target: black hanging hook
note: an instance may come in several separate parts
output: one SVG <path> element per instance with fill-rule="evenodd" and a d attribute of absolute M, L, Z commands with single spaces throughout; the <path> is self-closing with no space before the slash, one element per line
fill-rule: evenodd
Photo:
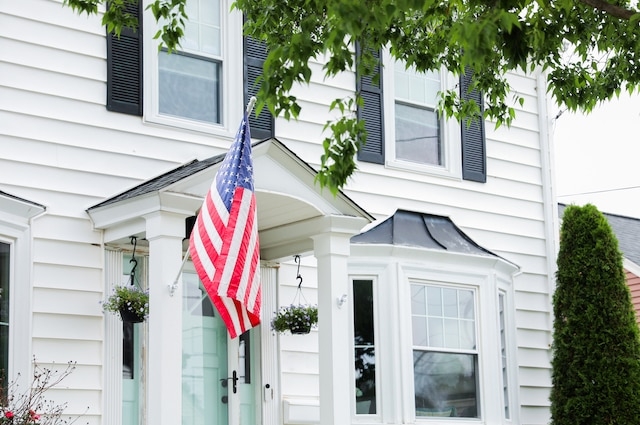
<path fill-rule="evenodd" d="M 301 284 L 302 286 L 303 279 L 300 273 L 300 265 L 301 261 L 300 259 L 300 255 L 295 255 L 294 258 L 294 260 L 297 264 L 297 274 L 296 279 L 299 280 L 298 287 L 298 289 L 301 289 Z"/>
<path fill-rule="evenodd" d="M 138 263 L 137 259 L 135 258 L 135 254 L 137 243 L 137 237 L 135 236 L 131 236 L 131 243 L 133 246 L 133 250 L 132 257 L 129 262 L 134 264 L 133 265 L 133 266 L 130 273 L 130 281 L 131 285 L 135 285 L 135 271 L 137 267 Z"/>

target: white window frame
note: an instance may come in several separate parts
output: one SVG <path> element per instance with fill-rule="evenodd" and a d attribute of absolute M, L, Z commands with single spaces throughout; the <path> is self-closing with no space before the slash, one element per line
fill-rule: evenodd
<path fill-rule="evenodd" d="M 27 380 L 31 376 L 32 364 L 32 342 L 31 338 L 32 318 L 32 301 L 31 296 L 33 284 L 31 254 L 32 247 L 31 236 L 31 222 L 46 210 L 42 207 L 21 200 L 0 194 L 0 241 L 10 245 L 10 276 L 9 280 L 10 290 L 9 347 L 9 356 L 7 376 L 9 382 L 20 376 Z"/>
<path fill-rule="evenodd" d="M 221 102 L 221 124 L 210 124 L 199 121 L 159 114 L 159 97 L 158 40 L 153 39 L 154 35 L 162 27 L 162 22 L 157 24 L 151 12 L 145 8 L 153 0 L 144 0 L 144 23 L 143 27 L 144 43 L 143 49 L 144 65 L 143 73 L 144 77 L 144 122 L 152 124 L 158 124 L 168 126 L 225 137 L 233 138 L 237 130 L 238 123 L 241 121 L 244 108 L 242 14 L 238 9 L 231 10 L 231 0 L 221 0 L 221 46 L 222 56 L 220 92 L 222 97 Z"/>
<path fill-rule="evenodd" d="M 442 165 L 422 164 L 396 158 L 395 145 L 395 93 L 394 66 L 395 60 L 391 55 L 388 48 L 382 50 L 382 62 L 384 66 L 382 74 L 382 82 L 384 90 L 384 112 L 385 165 L 390 168 L 404 170 L 431 175 L 446 177 L 459 180 L 462 178 L 461 131 L 460 125 L 454 118 L 450 119 L 440 118 L 442 150 Z M 459 81 L 453 74 L 444 69 L 440 71 L 442 89 L 454 89 L 459 87 Z"/>

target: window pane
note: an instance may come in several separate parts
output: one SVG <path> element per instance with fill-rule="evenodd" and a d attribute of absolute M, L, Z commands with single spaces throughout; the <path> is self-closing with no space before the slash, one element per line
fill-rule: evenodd
<path fill-rule="evenodd" d="M 442 317 L 442 291 L 440 287 L 427 286 L 427 294 L 428 312 L 429 316 L 433 316 Z"/>
<path fill-rule="evenodd" d="M 0 386 L 5 391 L 7 387 L 7 382 L 6 377 L 9 373 L 8 368 L 9 340 L 10 300 L 10 253 L 11 255 L 10 245 L 6 243 L 0 243 Z"/>
<path fill-rule="evenodd" d="M 499 295 L 499 316 L 500 334 L 501 356 L 502 379 L 503 391 L 504 417 L 508 420 L 510 417 L 509 393 L 508 384 L 507 357 L 506 346 L 505 311 L 505 307 L 504 303 L 505 295 L 501 292 Z"/>
<path fill-rule="evenodd" d="M 415 404 L 417 417 L 431 416 L 454 417 L 479 417 L 478 406 L 477 376 L 476 370 L 477 356 L 472 354 L 459 354 L 430 352 L 413 350 L 414 366 Z"/>
<path fill-rule="evenodd" d="M 476 350 L 475 329 L 475 323 L 472 321 L 460 321 L 460 335 L 459 333 L 460 341 L 460 348 L 465 349 Z"/>
<path fill-rule="evenodd" d="M 424 344 L 432 347 L 444 347 L 444 326 L 442 318 L 429 318 L 428 321 L 429 332 L 428 337 L 428 344 Z"/>
<path fill-rule="evenodd" d="M 473 292 L 471 291 L 466 291 L 460 290 L 462 291 L 458 291 L 460 317 L 467 319 L 474 319 L 475 315 L 474 307 Z"/>
<path fill-rule="evenodd" d="M 395 104 L 395 122 L 396 158 L 409 161 L 437 165 L 442 165 L 440 141 L 440 130 L 438 116 L 434 110 L 398 103 Z"/>
<path fill-rule="evenodd" d="M 425 73 L 417 73 L 413 67 L 406 69 L 404 62 L 396 62 L 394 68 L 395 98 L 407 102 L 419 104 L 433 108 L 437 105 L 437 95 L 441 88 L 440 72 L 434 71 L 429 71 Z"/>
<path fill-rule="evenodd" d="M 375 374 L 376 370 L 374 319 L 373 284 L 372 280 L 353 280 L 354 341 L 356 409 L 356 414 L 376 414 L 376 383 Z"/>
<path fill-rule="evenodd" d="M 426 327 L 427 321 L 426 317 L 416 316 L 412 317 L 412 321 L 413 345 L 418 346 L 428 346 L 428 335 Z"/>
<path fill-rule="evenodd" d="M 221 67 L 219 62 L 188 56 L 175 52 L 170 55 L 162 51 L 159 55 L 159 113 L 211 123 L 221 123 L 220 108 L 220 91 Z"/>
<path fill-rule="evenodd" d="M 420 315 L 426 315 L 426 306 L 425 287 L 422 285 L 411 285 L 411 304 L 412 302 L 411 310 L 413 314 Z"/>
<path fill-rule="evenodd" d="M 443 289 L 443 298 L 444 316 L 447 317 L 458 318 L 458 313 L 457 290 L 453 289 Z"/>
<path fill-rule="evenodd" d="M 222 53 L 221 49 L 220 0 L 191 0 L 187 2 L 186 11 L 189 18 L 185 23 L 185 31 L 183 39 L 181 41 L 181 48 L 190 52 L 205 53 L 213 56 L 220 57 Z"/>
<path fill-rule="evenodd" d="M 445 342 L 444 347 L 449 348 L 455 349 L 460 348 L 460 343 L 459 324 L 458 320 L 444 319 L 445 333 Z"/>
<path fill-rule="evenodd" d="M 401 62 L 396 62 L 394 70 L 395 109 L 396 157 L 398 159 L 420 163 L 436 165 L 442 165 L 442 159 L 440 121 L 435 110 L 437 103 L 437 97 L 441 87 L 440 72 L 417 73 L 413 68 L 405 69 L 405 64 Z"/>

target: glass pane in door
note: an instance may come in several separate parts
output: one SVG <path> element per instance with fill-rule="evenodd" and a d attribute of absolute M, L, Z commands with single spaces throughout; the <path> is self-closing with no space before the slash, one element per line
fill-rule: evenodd
<path fill-rule="evenodd" d="M 227 332 L 224 324 L 215 311 L 210 300 L 195 273 L 184 272 L 183 277 L 183 337 L 182 398 L 182 425 L 226 425 L 228 421 L 228 410 L 231 382 L 225 379 L 230 376 L 228 369 L 227 340 Z"/>

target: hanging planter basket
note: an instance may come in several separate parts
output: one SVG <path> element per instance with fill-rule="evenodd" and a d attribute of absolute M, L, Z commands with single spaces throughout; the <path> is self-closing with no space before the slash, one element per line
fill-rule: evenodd
<path fill-rule="evenodd" d="M 119 311 L 122 321 L 126 323 L 140 323 L 144 321 L 144 316 L 137 312 L 131 310 L 125 306 L 119 307 Z"/>
<path fill-rule="evenodd" d="M 311 329 L 311 324 L 307 323 L 299 323 L 295 324 L 291 324 L 288 330 L 292 333 L 290 334 L 300 335 L 309 334 Z"/>
<path fill-rule="evenodd" d="M 288 306 L 281 307 L 276 313 L 271 322 L 271 327 L 273 331 L 280 333 L 286 333 L 287 331 L 294 335 L 300 335 L 309 334 L 312 327 L 317 326 L 318 318 L 318 310 L 316 305 L 309 305 L 303 295 L 301 286 L 302 282 L 302 278 L 299 272 L 300 262 L 300 257 L 296 255 L 295 260 L 298 265 L 297 279 L 299 280 L 298 288 L 292 304 Z"/>
<path fill-rule="evenodd" d="M 134 247 L 132 257 L 130 261 L 133 265 L 130 274 L 130 279 L 129 284 L 115 286 L 111 294 L 102 304 L 103 311 L 111 313 L 115 315 L 119 314 L 123 322 L 138 323 L 145 321 L 149 313 L 149 295 L 148 291 L 142 290 L 136 282 L 135 273 L 138 261 L 135 258 L 136 242 L 136 238 L 134 235 L 131 242 Z"/>
<path fill-rule="evenodd" d="M 316 306 L 299 304 L 297 305 L 293 305 L 281 307 L 271 322 L 271 329 L 279 333 L 286 333 L 287 331 L 295 335 L 302 335 L 310 333 L 311 328 L 317 326 L 318 316 L 318 311 Z"/>

